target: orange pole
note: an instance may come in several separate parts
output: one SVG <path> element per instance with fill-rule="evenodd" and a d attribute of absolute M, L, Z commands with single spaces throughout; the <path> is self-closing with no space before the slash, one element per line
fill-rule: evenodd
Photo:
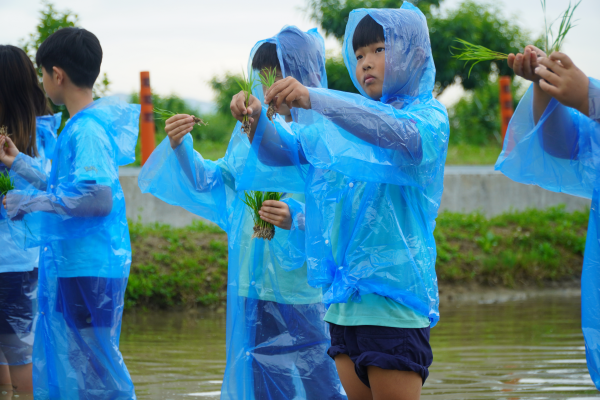
<path fill-rule="evenodd" d="M 143 166 L 155 148 L 155 128 L 153 112 L 152 95 L 150 85 L 150 79 L 148 70 L 140 73 L 141 85 L 140 95 L 141 113 L 141 149 L 142 159 L 141 164 Z"/>
<path fill-rule="evenodd" d="M 513 107 L 513 102 L 511 90 L 511 78 L 508 76 L 503 76 L 499 78 L 500 93 L 499 96 L 500 100 L 501 118 L 501 126 L 502 138 L 504 139 L 506 133 L 508 128 L 509 123 L 513 115 L 514 110 Z"/>

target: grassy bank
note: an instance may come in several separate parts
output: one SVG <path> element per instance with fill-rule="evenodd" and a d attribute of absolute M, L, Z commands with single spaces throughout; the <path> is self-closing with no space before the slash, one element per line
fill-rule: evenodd
<path fill-rule="evenodd" d="M 533 210 L 506 214 L 489 219 L 479 214 L 442 213 L 437 220 L 435 235 L 438 251 L 438 258 L 436 268 L 440 283 L 465 284 L 477 283 L 485 286 L 514 288 L 531 286 L 542 287 L 553 282 L 571 281 L 580 278 L 588 217 L 586 212 L 567 213 L 561 206 L 543 211 Z M 216 227 L 196 223 L 186 228 L 174 228 L 164 225 L 131 224 L 131 235 L 133 250 L 133 262 L 126 298 L 127 307 L 189 307 L 220 304 L 226 297 L 227 261 L 227 238 L 224 232 Z"/>

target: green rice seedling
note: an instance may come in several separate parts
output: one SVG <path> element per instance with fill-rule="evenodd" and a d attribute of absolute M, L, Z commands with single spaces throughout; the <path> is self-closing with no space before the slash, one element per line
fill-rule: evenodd
<path fill-rule="evenodd" d="M 0 137 L 7 137 L 11 135 L 8 135 L 8 130 L 6 126 L 0 126 Z M 4 146 L 6 148 L 8 147 L 8 143 L 5 143 Z"/>
<path fill-rule="evenodd" d="M 10 177 L 8 171 L 7 172 L 1 173 L 0 174 L 0 195 L 5 196 L 10 191 L 15 189 L 14 182 Z"/>
<path fill-rule="evenodd" d="M 277 72 L 276 68 L 264 68 L 260 76 L 260 80 L 261 84 L 265 87 L 265 90 L 267 90 L 275 83 L 276 77 L 276 72 Z M 272 118 L 276 113 L 274 102 L 274 98 L 269 104 L 267 112 L 267 116 L 271 122 L 273 120 Z"/>
<path fill-rule="evenodd" d="M 157 115 L 158 115 L 158 118 L 162 120 L 166 120 L 173 116 L 177 115 L 177 114 L 171 111 L 166 110 L 157 108 L 153 108 L 153 112 Z M 201 119 L 193 115 L 191 115 L 196 125 L 200 126 L 205 125 L 203 126 L 209 125 Z"/>
<path fill-rule="evenodd" d="M 249 105 L 249 100 L 253 90 L 258 84 L 254 82 L 254 77 L 251 71 L 247 79 L 243 70 L 242 73 L 242 80 L 238 80 L 237 78 L 234 78 L 240 88 L 245 94 L 245 103 L 246 109 Z M 249 117 L 246 113 L 243 118 L 241 130 L 247 135 L 250 135 L 251 131 Z"/>
<path fill-rule="evenodd" d="M 549 24 L 546 17 L 546 0 L 540 0 L 544 16 L 545 27 L 544 38 L 545 51 L 547 55 L 560 50 L 567 34 L 575 27 L 573 17 L 575 11 L 580 4 L 582 0 L 580 0 L 573 6 L 569 0 L 569 7 L 555 21 Z M 465 61 L 465 64 L 472 63 L 469 72 L 469 76 L 474 66 L 480 62 L 487 61 L 504 60 L 508 58 L 508 55 L 503 53 L 494 51 L 479 45 L 473 44 L 459 38 L 454 39 L 463 46 L 461 47 L 451 47 L 450 50 L 454 58 Z M 553 36 L 552 27 L 557 20 L 560 20 L 557 36 Z"/>
<path fill-rule="evenodd" d="M 271 200 L 279 201 L 283 195 L 282 193 L 274 192 L 246 191 L 242 200 L 252 211 L 252 216 L 254 223 L 254 232 L 252 236 L 252 239 L 256 238 L 265 239 L 270 241 L 274 236 L 275 232 L 274 225 L 261 219 L 259 212 L 264 201 Z"/>

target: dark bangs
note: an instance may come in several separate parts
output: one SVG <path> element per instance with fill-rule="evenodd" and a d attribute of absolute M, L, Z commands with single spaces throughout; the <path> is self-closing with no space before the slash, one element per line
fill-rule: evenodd
<path fill-rule="evenodd" d="M 266 68 L 270 69 L 275 68 L 281 71 L 277 54 L 277 49 L 275 44 L 271 43 L 265 42 L 258 48 L 252 60 L 252 69 L 255 70 L 261 71 Z"/>
<path fill-rule="evenodd" d="M 370 15 L 366 15 L 357 25 L 352 40 L 353 50 L 356 52 L 359 48 L 368 46 L 378 42 L 385 42 L 385 39 L 383 27 L 373 19 Z"/>

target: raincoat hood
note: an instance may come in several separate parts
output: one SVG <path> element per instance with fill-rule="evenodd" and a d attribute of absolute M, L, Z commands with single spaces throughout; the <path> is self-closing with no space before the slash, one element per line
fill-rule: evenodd
<path fill-rule="evenodd" d="M 396 101 L 410 103 L 417 97 L 423 96 L 432 97 L 435 80 L 435 67 L 432 55 L 428 28 L 426 18 L 418 8 L 405 1 L 400 9 L 358 9 L 351 12 L 347 25 L 343 45 L 343 57 L 349 73 L 355 86 L 364 97 L 369 97 L 356 78 L 356 68 L 357 62 L 352 43 L 355 30 L 358 24 L 366 15 L 370 15 L 373 19 L 383 27 L 385 39 L 385 74 L 381 102 L 390 104 Z"/>
<path fill-rule="evenodd" d="M 139 129 L 139 117 L 141 106 L 137 104 L 130 104 L 122 100 L 115 96 L 111 96 L 98 99 L 75 115 L 70 122 L 73 123 L 77 120 L 85 116 L 90 116 L 99 124 L 104 128 L 108 136 L 115 146 L 117 164 L 121 166 L 129 164 L 135 161 L 135 151 Z"/>

